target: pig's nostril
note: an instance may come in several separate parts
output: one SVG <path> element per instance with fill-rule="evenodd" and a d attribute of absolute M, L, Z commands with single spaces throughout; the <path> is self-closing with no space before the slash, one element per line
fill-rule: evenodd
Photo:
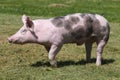
<path fill-rule="evenodd" d="M 12 39 L 8 38 L 9 43 L 12 43 Z"/>

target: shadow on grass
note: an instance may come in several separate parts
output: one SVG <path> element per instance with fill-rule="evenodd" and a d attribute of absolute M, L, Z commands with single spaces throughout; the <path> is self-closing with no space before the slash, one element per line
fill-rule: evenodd
<path fill-rule="evenodd" d="M 67 61 L 58 61 L 57 63 L 58 67 L 61 67 L 73 65 L 83 65 L 87 64 L 87 62 L 85 60 L 81 60 L 77 62 L 75 61 L 69 60 Z M 36 62 L 37 63 L 30 65 L 33 67 L 47 66 L 48 66 L 49 68 L 50 64 L 49 62 L 43 62 L 40 61 Z M 103 59 L 102 61 L 102 65 L 104 65 L 112 63 L 116 60 L 113 59 Z M 92 57 L 91 62 L 88 63 L 91 63 L 95 63 L 97 61 L 95 60 L 97 59 L 93 58 Z"/>

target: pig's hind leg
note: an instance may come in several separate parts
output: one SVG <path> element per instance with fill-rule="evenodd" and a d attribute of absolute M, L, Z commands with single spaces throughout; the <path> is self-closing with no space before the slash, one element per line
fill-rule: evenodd
<path fill-rule="evenodd" d="M 106 46 L 106 41 L 105 40 L 101 40 L 97 42 L 97 50 L 96 51 L 97 55 L 96 64 L 97 66 L 101 65 L 102 58 L 102 54 L 105 44 Z"/>

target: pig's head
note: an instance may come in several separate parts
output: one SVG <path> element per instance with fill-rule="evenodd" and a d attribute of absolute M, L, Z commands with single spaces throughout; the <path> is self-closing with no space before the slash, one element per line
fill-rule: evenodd
<path fill-rule="evenodd" d="M 10 37 L 9 36 L 8 40 L 10 43 L 21 44 L 28 43 L 32 43 L 36 42 L 37 38 L 36 34 L 35 36 L 34 28 L 34 24 L 30 18 L 28 16 L 24 15 L 22 17 L 22 21 L 24 25 L 23 25 L 21 29 L 20 27 L 20 30 L 16 33 Z"/>

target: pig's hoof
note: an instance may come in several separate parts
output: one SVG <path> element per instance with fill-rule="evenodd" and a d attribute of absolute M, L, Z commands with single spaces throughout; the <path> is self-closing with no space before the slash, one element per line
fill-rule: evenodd
<path fill-rule="evenodd" d="M 57 61 L 53 60 L 54 61 L 50 61 L 51 66 L 56 68 L 57 66 Z"/>
<path fill-rule="evenodd" d="M 101 64 L 101 62 L 96 62 L 96 66 L 100 66 Z"/>

